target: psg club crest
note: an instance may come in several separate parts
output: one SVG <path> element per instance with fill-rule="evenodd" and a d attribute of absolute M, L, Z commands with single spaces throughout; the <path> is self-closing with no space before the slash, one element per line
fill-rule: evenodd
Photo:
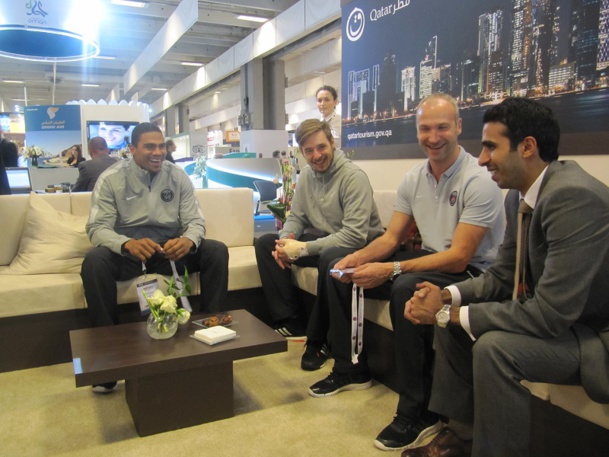
<path fill-rule="evenodd" d="M 457 201 L 457 191 L 453 191 L 450 195 L 449 200 L 450 206 L 454 206 Z"/>

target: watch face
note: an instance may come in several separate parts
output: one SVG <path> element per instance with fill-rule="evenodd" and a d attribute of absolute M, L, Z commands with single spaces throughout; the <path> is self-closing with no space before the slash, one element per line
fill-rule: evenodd
<path fill-rule="evenodd" d="M 439 324 L 447 324 L 449 320 L 449 315 L 447 312 L 443 311 L 440 311 L 437 316 L 437 320 Z"/>
<path fill-rule="evenodd" d="M 446 327 L 448 324 L 450 320 L 450 306 L 445 306 L 436 314 L 436 318 L 437 324 L 441 327 Z"/>

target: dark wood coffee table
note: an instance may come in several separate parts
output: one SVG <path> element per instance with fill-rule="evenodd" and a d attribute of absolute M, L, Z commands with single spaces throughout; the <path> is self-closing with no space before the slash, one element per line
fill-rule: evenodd
<path fill-rule="evenodd" d="M 231 326 L 237 333 L 237 338 L 211 346 L 196 340 L 190 336 L 201 327 L 191 323 L 179 326 L 177 334 L 168 340 L 154 340 L 147 334 L 145 322 L 70 331 L 70 340 L 77 388 L 125 379 L 126 397 L 138 434 L 144 436 L 191 426 L 234 416 L 233 397 L 233 361 L 253 357 L 286 351 L 287 343 L 285 339 L 245 310 L 229 311 L 236 323 Z"/>

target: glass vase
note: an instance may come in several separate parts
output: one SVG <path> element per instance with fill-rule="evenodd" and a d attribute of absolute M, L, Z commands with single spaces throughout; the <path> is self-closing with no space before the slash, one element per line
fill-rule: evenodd
<path fill-rule="evenodd" d="M 147 321 L 147 333 L 154 339 L 159 339 L 159 340 L 171 338 L 177 331 L 178 327 L 177 314 L 169 314 L 157 320 L 153 314 L 150 314 Z"/>
<path fill-rule="evenodd" d="M 38 158 L 37 156 L 33 156 L 32 155 L 31 160 L 32 167 L 38 167 Z"/>

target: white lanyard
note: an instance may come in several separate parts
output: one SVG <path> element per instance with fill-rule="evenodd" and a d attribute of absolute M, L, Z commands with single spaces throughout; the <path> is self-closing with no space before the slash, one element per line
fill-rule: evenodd
<path fill-rule="evenodd" d="M 353 364 L 359 364 L 358 356 L 362 353 L 363 341 L 364 297 L 363 288 L 359 288 L 354 282 L 352 290 L 352 314 L 351 343 L 351 356 Z"/>

